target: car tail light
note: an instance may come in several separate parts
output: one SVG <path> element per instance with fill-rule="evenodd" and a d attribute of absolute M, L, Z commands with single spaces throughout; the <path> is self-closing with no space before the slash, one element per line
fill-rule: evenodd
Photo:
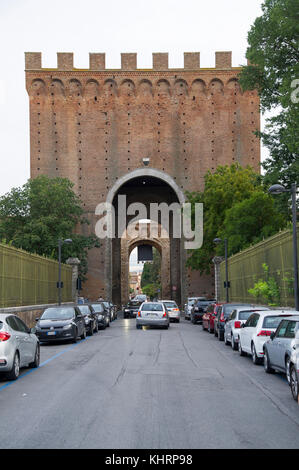
<path fill-rule="evenodd" d="M 163 317 L 166 317 L 167 316 L 166 312 L 164 312 Z"/>
<path fill-rule="evenodd" d="M 137 315 L 140 317 L 141 315 L 141 311 L 138 311 Z"/>
<path fill-rule="evenodd" d="M 220 322 L 225 322 L 224 314 L 222 313 L 220 317 Z"/>
<path fill-rule="evenodd" d="M 174 308 L 173 311 L 179 311 L 179 309 L 178 308 Z"/>
<path fill-rule="evenodd" d="M 3 342 L 8 340 L 11 336 L 9 333 L 5 332 L 0 332 L 0 342 Z"/>
<path fill-rule="evenodd" d="M 241 322 L 239 321 L 235 321 L 234 323 L 234 327 L 237 328 L 241 328 Z"/>
<path fill-rule="evenodd" d="M 266 330 L 262 330 L 256 335 L 259 336 L 270 336 L 272 332 L 273 331 Z"/>

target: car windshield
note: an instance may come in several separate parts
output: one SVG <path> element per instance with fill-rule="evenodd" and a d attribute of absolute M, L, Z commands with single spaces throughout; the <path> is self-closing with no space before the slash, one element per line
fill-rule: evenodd
<path fill-rule="evenodd" d="M 253 312 L 252 310 L 250 311 L 240 311 L 239 314 L 239 320 L 247 320 L 249 317 Z"/>
<path fill-rule="evenodd" d="M 43 313 L 41 317 L 42 320 L 48 319 L 55 320 L 65 320 L 70 319 L 74 317 L 74 308 L 66 307 L 62 308 L 47 308 Z"/>
<path fill-rule="evenodd" d="M 78 306 L 79 309 L 83 316 L 84 314 L 84 316 L 90 314 L 90 311 L 88 306 L 86 305 L 84 306 Z"/>
<path fill-rule="evenodd" d="M 162 304 L 156 303 L 145 303 L 142 307 L 142 311 L 163 311 L 163 307 Z"/>
<path fill-rule="evenodd" d="M 103 312 L 104 308 L 102 304 L 93 304 L 92 307 L 93 308 L 95 312 Z"/>
<path fill-rule="evenodd" d="M 223 308 L 224 316 L 225 318 L 229 316 L 232 311 L 236 308 L 236 305 L 224 305 Z"/>
<path fill-rule="evenodd" d="M 281 321 L 282 317 L 278 316 L 266 316 L 263 321 L 263 328 L 271 328 L 276 329 Z"/>
<path fill-rule="evenodd" d="M 164 305 L 168 308 L 177 308 L 177 306 L 175 302 L 164 302 Z"/>
<path fill-rule="evenodd" d="M 104 306 L 109 308 L 109 303 L 107 302 L 103 302 Z"/>

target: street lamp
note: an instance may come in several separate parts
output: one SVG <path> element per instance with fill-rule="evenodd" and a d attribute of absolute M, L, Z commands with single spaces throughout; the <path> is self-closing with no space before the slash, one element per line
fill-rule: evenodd
<path fill-rule="evenodd" d="M 293 236 L 293 253 L 294 275 L 294 287 L 295 303 L 295 307 L 296 311 L 299 311 L 299 303 L 298 280 L 298 265 L 297 242 L 297 209 L 296 204 L 297 182 L 291 184 L 290 190 L 279 184 L 275 184 L 270 187 L 268 193 L 275 195 L 288 192 L 291 193 L 292 201 L 292 214 Z"/>
<path fill-rule="evenodd" d="M 225 275 L 226 279 L 225 283 L 226 293 L 226 301 L 228 304 L 229 300 L 229 291 L 228 270 L 228 239 L 226 238 L 223 240 L 219 238 L 216 238 L 212 241 L 216 244 L 220 244 L 220 243 L 224 242 L 225 252 Z"/>
<path fill-rule="evenodd" d="M 72 243 L 72 239 L 64 239 L 66 240 L 59 239 L 58 242 L 58 259 L 59 263 L 58 278 L 58 304 L 60 307 L 61 303 L 61 280 L 61 249 L 63 244 L 68 244 Z"/>

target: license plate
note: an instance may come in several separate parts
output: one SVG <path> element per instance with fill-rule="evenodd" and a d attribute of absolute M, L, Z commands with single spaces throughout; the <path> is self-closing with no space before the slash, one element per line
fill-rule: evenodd
<path fill-rule="evenodd" d="M 56 335 L 56 334 L 55 330 L 54 332 L 50 331 L 52 332 L 47 332 L 47 335 L 50 335 L 48 336 L 52 335 Z"/>
<path fill-rule="evenodd" d="M 157 314 L 155 313 L 148 313 L 147 316 L 152 317 L 157 317 Z"/>

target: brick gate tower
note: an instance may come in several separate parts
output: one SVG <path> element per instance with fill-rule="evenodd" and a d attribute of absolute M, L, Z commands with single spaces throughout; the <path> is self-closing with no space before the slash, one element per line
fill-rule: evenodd
<path fill-rule="evenodd" d="M 121 69 L 106 69 L 104 53 L 90 53 L 90 69 L 73 68 L 73 53 L 58 53 L 57 69 L 42 68 L 41 53 L 27 52 L 25 56 L 26 68 L 26 86 L 30 101 L 30 134 L 31 178 L 41 175 L 67 177 L 73 182 L 75 191 L 81 199 L 86 215 L 91 223 L 88 230 L 93 231 L 97 220 L 95 209 L 99 203 L 109 200 L 113 203 L 118 194 L 126 194 L 130 202 L 173 201 L 184 202 L 185 191 L 203 190 L 204 176 L 208 170 L 214 171 L 218 166 L 238 162 L 243 166 L 250 165 L 259 173 L 260 153 L 259 139 L 252 133 L 260 128 L 259 99 L 256 91 L 242 92 L 238 82 L 239 67 L 232 67 L 231 52 L 216 52 L 215 68 L 200 68 L 200 53 L 184 53 L 184 68 L 168 69 L 168 53 L 153 53 L 153 69 L 138 69 L 136 53 L 121 53 Z M 122 249 L 120 241 L 103 242 L 101 248 L 90 251 L 88 279 L 84 287 L 84 294 L 93 300 L 101 294 L 121 304 Z M 169 294 L 180 302 L 188 295 L 213 295 L 215 282 L 211 276 L 202 276 L 185 268 L 185 255 L 179 242 L 171 239 L 170 233 L 169 248 Z"/>

